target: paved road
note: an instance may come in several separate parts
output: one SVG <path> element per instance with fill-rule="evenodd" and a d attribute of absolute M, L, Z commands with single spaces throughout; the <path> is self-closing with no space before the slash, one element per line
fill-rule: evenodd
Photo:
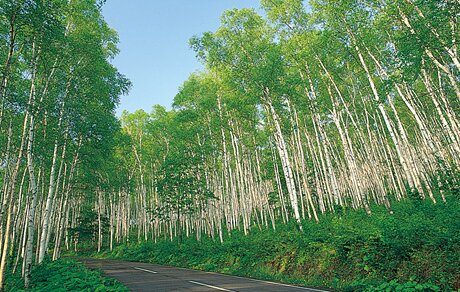
<path fill-rule="evenodd" d="M 249 291 L 260 292 L 264 291 L 281 292 L 299 292 L 303 291 L 318 292 L 324 292 L 324 290 L 313 289 L 251 279 L 186 269 L 142 263 L 111 260 L 79 259 L 91 269 L 100 269 L 104 272 L 106 276 L 114 278 L 120 281 L 132 291 L 138 292 L 149 291 L 163 292 L 176 291 L 214 292 L 223 291 L 231 292 L 242 291 Z"/>

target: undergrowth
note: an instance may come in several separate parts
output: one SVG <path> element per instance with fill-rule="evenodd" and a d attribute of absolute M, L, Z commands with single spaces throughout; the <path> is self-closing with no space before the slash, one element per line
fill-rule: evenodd
<path fill-rule="evenodd" d="M 447 291 L 460 288 L 460 205 L 457 196 L 447 196 L 447 204 L 441 201 L 436 204 L 428 200 L 420 200 L 415 195 L 405 201 L 394 203 L 390 213 L 388 209 L 380 206 L 373 206 L 371 217 L 364 210 L 339 210 L 334 214 L 321 215 L 320 222 L 303 221 L 303 233 L 299 232 L 294 223 L 276 225 L 276 230 L 253 228 L 248 236 L 237 230 L 225 236 L 223 244 L 214 238 L 204 238 L 199 242 L 194 237 L 185 238 L 176 238 L 173 242 L 166 240 L 155 243 L 147 242 L 118 246 L 113 251 L 103 253 L 103 257 L 149 262 L 284 282 L 289 283 L 330 288 L 347 291 Z"/>

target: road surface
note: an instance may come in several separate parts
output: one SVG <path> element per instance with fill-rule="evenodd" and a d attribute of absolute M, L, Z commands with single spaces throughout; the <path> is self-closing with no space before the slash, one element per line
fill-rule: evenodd
<path fill-rule="evenodd" d="M 260 292 L 264 291 L 281 292 L 325 292 L 325 290 L 301 287 L 245 278 L 214 273 L 151 264 L 112 260 L 80 259 L 86 266 L 92 269 L 100 269 L 104 272 L 106 276 L 114 278 L 120 281 L 132 291 L 136 292 L 151 291 L 161 292 L 178 291 L 213 292 L 223 291 L 232 292 L 247 291 Z"/>

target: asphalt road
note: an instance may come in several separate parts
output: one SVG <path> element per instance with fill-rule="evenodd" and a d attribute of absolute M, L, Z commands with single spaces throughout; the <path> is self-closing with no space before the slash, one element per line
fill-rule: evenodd
<path fill-rule="evenodd" d="M 305 291 L 316 292 L 323 292 L 324 290 L 288 285 L 220 274 L 151 264 L 113 260 L 80 259 L 85 265 L 92 269 L 100 269 L 104 272 L 106 276 L 114 278 L 120 281 L 132 291 L 138 292 L 149 291 L 155 291 L 159 292 L 168 291 L 193 291 L 197 292 L 240 291 L 248 291 L 297 292 Z"/>

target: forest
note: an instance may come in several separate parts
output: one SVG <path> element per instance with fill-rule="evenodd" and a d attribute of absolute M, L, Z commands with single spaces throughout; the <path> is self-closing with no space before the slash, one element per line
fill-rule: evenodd
<path fill-rule="evenodd" d="M 209 255 L 237 240 L 241 245 L 264 244 L 260 238 L 303 238 L 319 243 L 342 240 L 329 255 L 318 256 L 326 262 L 341 252 L 349 259 L 360 257 L 358 278 L 378 277 L 378 270 L 367 255 L 339 249 L 352 246 L 338 227 L 369 231 L 358 247 L 386 246 L 380 256 L 399 243 L 412 252 L 425 249 L 413 259 L 432 265 L 428 252 L 441 254 L 437 261 L 451 270 L 423 272 L 420 280 L 429 280 L 444 289 L 460 289 L 460 203 L 460 50 L 460 0 L 261 0 L 262 13 L 249 9 L 224 11 L 219 29 L 190 38 L 190 46 L 205 68 L 190 75 L 180 88 L 170 109 L 157 105 L 149 112 L 141 110 L 114 115 L 121 95 L 127 94 L 132 83 L 110 63 L 118 51 L 118 34 L 105 22 L 102 12 L 103 0 L 0 0 L 0 290 L 4 289 L 6 275 L 19 274 L 29 288 L 33 268 L 65 254 L 119 254 L 124 250 L 154 246 L 167 252 L 179 247 L 192 250 L 210 246 Z M 393 269 L 387 271 L 388 279 L 412 280 Z M 391 263 L 409 259 L 410 253 L 395 251 Z M 401 234 L 386 242 L 385 227 Z M 314 282 L 320 286 L 344 288 L 331 282 Z M 284 271 L 274 258 L 266 261 Z M 381 229 L 374 229 L 369 222 L 381 222 Z M 406 231 L 413 237 L 403 238 Z M 302 269 L 295 272 L 302 277 Z"/>

